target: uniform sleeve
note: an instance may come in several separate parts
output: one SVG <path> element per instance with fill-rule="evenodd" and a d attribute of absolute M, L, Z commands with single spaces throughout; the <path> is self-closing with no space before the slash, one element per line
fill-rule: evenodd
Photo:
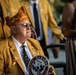
<path fill-rule="evenodd" d="M 49 27 L 50 27 L 52 31 L 57 37 L 58 38 L 60 39 L 64 37 L 63 33 L 62 35 L 62 30 L 60 28 L 57 24 L 52 12 L 50 4 L 47 2 L 48 7 L 47 5 L 48 11 L 48 19 L 49 17 L 48 21 Z"/>

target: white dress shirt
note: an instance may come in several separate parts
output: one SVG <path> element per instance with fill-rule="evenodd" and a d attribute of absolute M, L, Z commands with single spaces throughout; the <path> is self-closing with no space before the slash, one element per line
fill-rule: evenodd
<path fill-rule="evenodd" d="M 20 57 L 25 70 L 25 72 L 26 74 L 24 75 L 29 75 L 25 64 L 24 63 L 22 56 L 22 50 L 21 45 L 22 47 L 21 43 L 20 43 L 12 36 L 13 39 L 15 44 Z M 28 47 L 26 42 L 24 43 L 26 52 L 29 58 L 32 59 L 32 56 L 30 51 Z"/>

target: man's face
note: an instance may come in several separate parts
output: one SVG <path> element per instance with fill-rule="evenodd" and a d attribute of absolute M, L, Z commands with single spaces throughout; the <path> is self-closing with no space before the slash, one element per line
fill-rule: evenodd
<path fill-rule="evenodd" d="M 15 31 L 16 37 L 27 38 L 27 37 L 31 37 L 31 34 L 30 23 L 28 20 L 24 20 L 24 21 L 17 23 L 17 25 L 15 25 L 16 29 Z"/>

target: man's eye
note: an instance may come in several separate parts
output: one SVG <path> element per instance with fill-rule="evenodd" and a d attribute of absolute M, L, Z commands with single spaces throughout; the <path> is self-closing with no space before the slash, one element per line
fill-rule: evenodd
<path fill-rule="evenodd" d="M 24 24 L 19 24 L 23 27 L 27 27 L 30 26 L 31 28 L 31 23 L 26 23 Z"/>
<path fill-rule="evenodd" d="M 25 27 L 28 27 L 28 24 L 26 24 Z"/>

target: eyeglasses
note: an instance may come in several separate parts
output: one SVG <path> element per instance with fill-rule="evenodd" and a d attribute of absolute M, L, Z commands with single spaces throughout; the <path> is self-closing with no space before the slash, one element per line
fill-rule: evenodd
<path fill-rule="evenodd" d="M 14 26 L 21 26 L 23 28 L 32 27 L 31 23 L 23 23 L 25 24 L 20 24 Z"/>

